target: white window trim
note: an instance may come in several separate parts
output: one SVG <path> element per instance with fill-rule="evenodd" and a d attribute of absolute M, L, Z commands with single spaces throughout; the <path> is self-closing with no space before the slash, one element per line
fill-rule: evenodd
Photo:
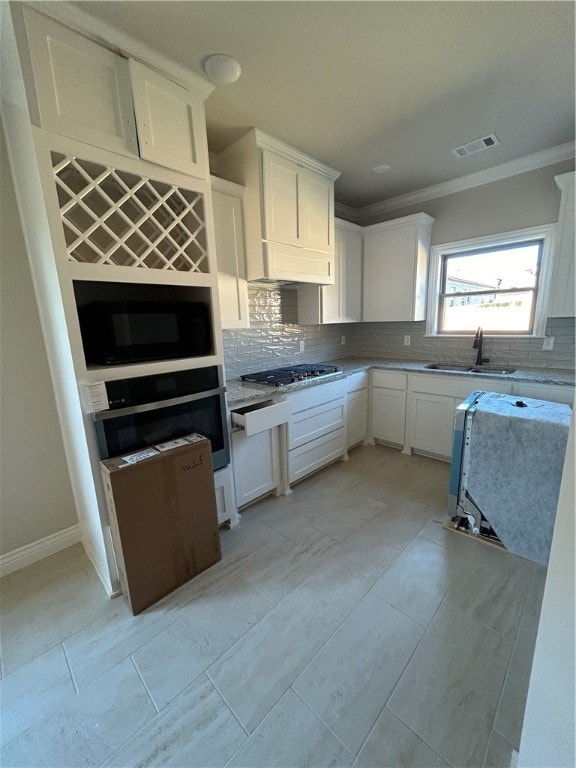
<path fill-rule="evenodd" d="M 554 253 L 554 243 L 556 224 L 549 224 L 500 234 L 489 235 L 443 244 L 436 245 L 431 248 L 429 271 L 426 330 L 426 336 L 448 338 L 469 337 L 474 333 L 452 334 L 438 332 L 438 314 L 442 256 L 456 254 L 463 251 L 494 246 L 499 247 L 513 244 L 527 240 L 542 239 L 543 244 L 533 330 L 532 334 L 491 334 L 485 331 L 485 336 L 492 335 L 497 338 L 541 338 L 545 335 Z"/>

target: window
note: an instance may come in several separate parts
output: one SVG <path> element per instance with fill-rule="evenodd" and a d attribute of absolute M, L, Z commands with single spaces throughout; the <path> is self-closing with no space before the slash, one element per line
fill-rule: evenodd
<path fill-rule="evenodd" d="M 542 227 L 536 229 L 433 247 L 432 256 L 429 301 L 428 333 L 434 335 L 465 335 L 474 333 L 480 325 L 486 333 L 520 336 L 543 335 L 545 326 L 545 302 L 549 280 L 550 243 L 553 227 Z"/>

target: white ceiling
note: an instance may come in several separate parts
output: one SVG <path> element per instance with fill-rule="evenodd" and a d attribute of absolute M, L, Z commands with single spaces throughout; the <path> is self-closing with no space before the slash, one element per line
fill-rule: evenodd
<path fill-rule="evenodd" d="M 216 153 L 254 126 L 343 172 L 336 184 L 336 200 L 358 208 L 453 179 L 574 140 L 574 2 L 467 2 L 401 1 L 352 2 L 184 1 L 96 2 L 89 0 L 72 4 L 140 40 L 199 75 L 203 59 L 211 53 L 227 53 L 240 60 L 243 75 L 235 84 L 218 87 L 206 100 L 209 148 Z M 449 149 L 494 131 L 501 145 L 468 158 L 456 159 Z M 379 164 L 391 165 L 391 172 L 377 177 L 370 170 Z"/>

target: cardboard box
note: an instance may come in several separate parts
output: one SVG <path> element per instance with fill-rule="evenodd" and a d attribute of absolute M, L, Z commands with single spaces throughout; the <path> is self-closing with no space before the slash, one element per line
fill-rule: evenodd
<path fill-rule="evenodd" d="M 123 593 L 135 615 L 139 613 L 221 559 L 221 555 L 210 445 L 209 440 L 200 435 L 190 436 L 149 448 L 134 454 L 101 461 L 101 467 L 110 519 L 112 537 Z"/>

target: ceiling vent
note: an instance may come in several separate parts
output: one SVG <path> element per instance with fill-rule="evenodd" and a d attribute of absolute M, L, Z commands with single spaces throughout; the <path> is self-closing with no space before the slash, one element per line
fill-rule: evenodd
<path fill-rule="evenodd" d="M 499 144 L 497 137 L 493 134 L 476 139 L 458 147 L 452 149 L 451 152 L 457 157 L 465 157 L 486 150 Z"/>

